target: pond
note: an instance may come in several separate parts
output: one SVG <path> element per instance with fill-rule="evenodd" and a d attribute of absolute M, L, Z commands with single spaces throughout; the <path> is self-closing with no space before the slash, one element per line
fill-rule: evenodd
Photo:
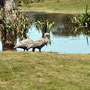
<path fill-rule="evenodd" d="M 51 42 L 52 42 L 50 46 L 48 43 L 48 45 L 42 48 L 42 52 L 57 52 L 63 54 L 86 54 L 90 53 L 90 46 L 88 43 L 87 45 L 86 36 L 81 34 L 82 35 L 80 35 L 73 33 L 72 34 L 71 18 L 75 16 L 76 15 L 69 14 L 65 14 L 53 13 L 49 13 L 33 12 L 29 12 L 27 13 L 29 16 L 30 21 L 32 19 L 34 21 L 43 20 L 47 20 L 47 19 L 51 22 L 55 22 L 55 23 L 51 30 L 50 35 Z M 42 34 L 40 29 L 38 32 L 37 27 L 36 29 L 34 22 L 33 24 L 29 30 L 29 32 L 27 34 L 30 39 L 35 40 L 36 40 L 42 37 Z M 17 49 L 17 51 L 23 51 L 23 49 Z M 0 49 L 2 52 L 2 45 L 0 45 L 1 46 Z M 88 41 L 90 41 L 90 37 L 88 37 Z M 19 40 L 17 40 L 17 43 L 19 43 Z M 31 51 L 31 50 L 32 49 L 28 50 Z M 1 42 L 0 44 L 2 44 Z M 36 51 L 38 51 L 37 49 Z"/>

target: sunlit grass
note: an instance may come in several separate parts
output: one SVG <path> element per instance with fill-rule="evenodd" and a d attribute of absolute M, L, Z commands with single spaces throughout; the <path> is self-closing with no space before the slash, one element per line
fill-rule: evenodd
<path fill-rule="evenodd" d="M 90 13 L 90 2 L 89 4 L 90 1 L 88 0 L 60 0 L 59 4 L 57 1 L 58 0 L 51 0 L 53 1 L 48 0 L 43 2 L 37 3 L 24 4 L 24 6 L 29 8 L 28 11 L 29 9 L 32 10 L 32 9 L 35 10 L 33 9 L 38 10 L 36 9 L 41 10 L 39 9 L 44 8 L 43 11 L 49 12 L 53 11 L 51 12 L 57 12 L 60 13 L 58 12 L 62 13 L 60 12 L 65 13 L 84 13 L 85 11 L 86 4 L 88 4 L 88 10 Z"/>
<path fill-rule="evenodd" d="M 8 51 L 4 52 L 0 52 L 0 90 L 90 90 L 90 56 L 89 54 L 85 55 L 80 55 L 78 54 L 74 55 L 51 53 L 44 53 L 34 52 L 36 53 L 30 52 L 13 52 Z"/>

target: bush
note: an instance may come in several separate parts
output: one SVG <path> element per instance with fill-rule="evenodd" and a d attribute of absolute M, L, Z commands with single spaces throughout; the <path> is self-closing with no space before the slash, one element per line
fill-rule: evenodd
<path fill-rule="evenodd" d="M 75 33 L 81 33 L 86 35 L 90 35 L 90 13 L 87 12 L 87 5 L 86 7 L 86 13 L 85 14 L 77 15 L 75 15 L 77 16 L 73 18 L 73 22 L 74 26 L 75 30 L 74 28 Z"/>

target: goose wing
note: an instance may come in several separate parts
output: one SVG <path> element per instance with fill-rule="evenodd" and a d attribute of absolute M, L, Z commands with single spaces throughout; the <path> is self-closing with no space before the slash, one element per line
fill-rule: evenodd
<path fill-rule="evenodd" d="M 29 45 L 33 43 L 33 41 L 29 39 L 24 39 L 26 40 L 22 40 L 19 44 L 16 44 L 14 48 L 27 48 L 28 46 Z"/>
<path fill-rule="evenodd" d="M 47 43 L 45 39 L 43 38 L 41 38 L 35 41 L 34 42 L 32 46 L 31 45 L 32 48 L 37 47 L 38 47 Z"/>

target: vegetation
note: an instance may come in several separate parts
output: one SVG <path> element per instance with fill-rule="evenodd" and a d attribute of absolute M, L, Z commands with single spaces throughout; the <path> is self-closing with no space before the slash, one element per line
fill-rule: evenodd
<path fill-rule="evenodd" d="M 74 16 L 73 22 L 75 27 L 75 31 L 76 33 L 80 33 L 81 35 L 81 33 L 89 36 L 90 34 L 90 15 L 87 11 L 87 7 L 89 6 L 86 6 L 86 13 L 85 14 L 77 15 L 76 16 L 75 18 Z"/>
<path fill-rule="evenodd" d="M 42 38 L 44 35 L 44 33 L 49 32 L 50 34 L 50 31 L 54 23 L 54 22 L 51 23 L 50 21 L 46 20 L 42 21 L 38 21 L 34 24 L 36 25 L 37 29 L 42 31 Z"/>
<path fill-rule="evenodd" d="M 7 51 L 3 52 L 0 52 L 0 89 L 3 90 L 90 90 L 90 56 L 89 54 L 85 55 L 69 55 L 65 54 L 50 53 L 43 53 L 35 52 L 37 53 L 29 52 L 14 52 Z"/>
<path fill-rule="evenodd" d="M 23 38 L 27 38 L 26 32 L 27 34 L 28 30 L 28 29 L 31 23 L 28 23 L 31 21 L 28 21 L 26 14 L 22 12 L 18 11 L 13 11 L 12 14 L 13 15 L 12 18 L 14 19 L 10 19 L 6 20 L 6 17 L 8 17 L 5 15 L 6 13 L 3 12 L 1 11 L 2 12 L 1 17 L 5 18 L 3 19 L 3 23 L 1 25 L 2 29 L 1 30 L 1 34 L 2 32 L 1 37 L 2 41 L 4 41 L 6 43 L 15 43 L 15 42 L 17 39 L 18 37 L 21 41 Z M 8 13 L 7 11 L 7 15 L 8 15 L 9 11 Z"/>
<path fill-rule="evenodd" d="M 81 35 L 81 33 L 89 36 L 90 34 L 90 14 L 86 13 L 88 14 L 76 15 L 78 16 L 74 17 L 74 22 L 73 20 L 75 27 L 75 31 L 76 33 L 80 33 Z"/>
<path fill-rule="evenodd" d="M 88 44 L 88 37 L 87 36 L 90 36 L 90 15 L 87 10 L 88 10 L 88 5 L 86 5 L 86 13 L 85 14 L 81 14 L 80 16 L 80 14 L 75 16 L 72 21 L 74 25 L 74 29 L 73 29 L 75 33 L 82 34 L 86 35 L 87 44 Z"/>
<path fill-rule="evenodd" d="M 89 13 L 90 11 L 90 2 L 89 4 L 90 0 L 59 0 L 59 3 L 58 0 L 43 0 L 43 3 L 42 1 L 37 3 L 38 2 L 28 3 L 29 4 L 22 3 L 22 8 L 20 9 L 30 10 L 28 11 L 32 10 L 35 11 L 33 10 L 40 11 L 51 12 L 66 13 L 84 13 L 85 6 L 87 3 L 89 7 L 88 8 Z M 25 1 L 27 0 L 22 0 Z M 23 8 L 26 7 L 28 8 Z M 36 0 L 32 0 L 34 1 Z"/>

